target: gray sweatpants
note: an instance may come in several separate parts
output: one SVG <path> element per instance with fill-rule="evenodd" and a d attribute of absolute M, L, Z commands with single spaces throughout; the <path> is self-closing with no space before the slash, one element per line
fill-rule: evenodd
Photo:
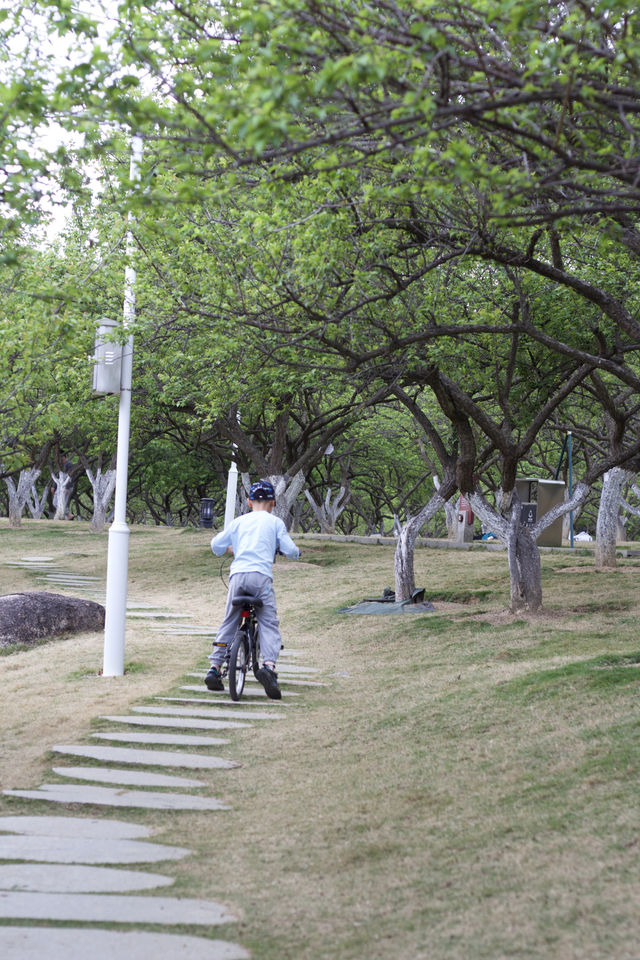
<path fill-rule="evenodd" d="M 234 638 L 241 618 L 241 608 L 232 605 L 235 596 L 252 595 L 262 600 L 262 606 L 256 610 L 259 627 L 260 648 L 262 661 L 276 662 L 281 648 L 281 638 L 272 579 L 263 574 L 250 572 L 233 574 L 229 579 L 229 587 L 225 615 L 216 636 L 216 644 L 224 643 L 227 647 L 215 646 L 209 657 L 212 666 L 218 667 L 222 664 Z"/>

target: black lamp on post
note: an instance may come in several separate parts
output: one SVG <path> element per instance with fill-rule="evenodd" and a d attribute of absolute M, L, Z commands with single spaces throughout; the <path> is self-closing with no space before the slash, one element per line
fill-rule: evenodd
<path fill-rule="evenodd" d="M 215 502 L 213 498 L 202 498 L 200 501 L 200 526 L 203 528 L 213 528 L 214 512 L 214 504 Z"/>

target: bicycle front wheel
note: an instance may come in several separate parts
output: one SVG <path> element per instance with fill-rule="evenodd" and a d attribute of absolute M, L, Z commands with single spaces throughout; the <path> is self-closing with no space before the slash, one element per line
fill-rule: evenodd
<path fill-rule="evenodd" d="M 229 691 L 232 700 L 238 701 L 242 694 L 244 687 L 248 662 L 248 643 L 246 635 L 243 630 L 239 630 L 231 646 L 228 671 Z"/>

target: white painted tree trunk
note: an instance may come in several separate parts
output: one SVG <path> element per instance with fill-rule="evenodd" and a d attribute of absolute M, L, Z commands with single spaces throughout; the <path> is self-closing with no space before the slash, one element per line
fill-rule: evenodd
<path fill-rule="evenodd" d="M 115 488 L 116 478 L 116 470 L 107 470 L 104 475 L 99 467 L 94 476 L 88 468 L 86 473 L 92 486 L 93 492 L 93 514 L 89 529 L 94 532 L 102 532 L 105 527 L 108 506 Z"/>
<path fill-rule="evenodd" d="M 32 484 L 27 502 L 27 505 L 33 519 L 41 519 L 43 515 L 49 492 L 48 486 L 45 484 L 42 493 L 38 495 L 35 484 Z"/>
<path fill-rule="evenodd" d="M 416 587 L 415 583 L 414 562 L 415 543 L 421 529 L 444 505 L 444 499 L 436 492 L 417 515 L 410 517 L 400 529 L 396 546 L 394 561 L 395 585 L 395 596 L 397 602 L 409 600 Z"/>
<path fill-rule="evenodd" d="M 61 470 L 57 475 L 51 474 L 53 481 L 55 485 L 54 500 L 55 511 L 53 520 L 65 520 L 68 512 L 68 503 L 72 487 L 72 481 L 70 475 Z"/>
<path fill-rule="evenodd" d="M 273 485 L 276 493 L 276 506 L 274 510 L 274 514 L 280 517 L 284 522 L 287 528 L 290 529 L 292 518 L 293 505 L 304 488 L 306 484 L 306 479 L 304 474 L 301 470 L 291 478 L 281 475 L 271 475 L 265 478 L 269 480 Z"/>
<path fill-rule="evenodd" d="M 21 527 L 21 519 L 24 508 L 29 498 L 31 488 L 40 474 L 40 469 L 29 468 L 21 470 L 18 480 L 17 487 L 11 477 L 4 478 L 7 486 L 9 498 L 9 526 L 15 529 Z"/>
<path fill-rule="evenodd" d="M 621 503 L 623 486 L 631 481 L 636 476 L 634 472 L 626 470 L 621 467 L 616 467 L 604 474 L 596 528 L 596 536 L 595 559 L 596 569 L 610 569 L 616 567 L 616 547 L 618 528 L 618 519 Z"/>
<path fill-rule="evenodd" d="M 623 514 L 619 514 L 617 518 L 617 528 L 616 539 L 618 543 L 626 541 L 626 525 L 628 521 L 628 517 L 624 516 Z"/>
<path fill-rule="evenodd" d="M 496 535 L 507 548 L 510 583 L 511 608 L 514 613 L 523 610 L 537 611 L 542 604 L 541 569 L 539 549 L 536 542 L 542 531 L 558 518 L 583 503 L 588 493 L 588 486 L 579 482 L 571 499 L 551 509 L 530 528 L 520 524 L 520 502 L 514 493 L 504 496 L 500 491 L 496 497 L 497 507 L 492 507 L 479 492 L 469 494 L 468 500 L 473 511 Z"/>
<path fill-rule="evenodd" d="M 341 486 L 337 496 L 331 500 L 332 488 L 328 488 L 324 502 L 318 503 L 316 502 L 309 491 L 305 489 L 305 495 L 320 525 L 321 532 L 327 534 L 331 534 L 335 533 L 338 518 L 345 508 L 351 497 L 351 493 L 347 491 L 345 487 Z"/>
<path fill-rule="evenodd" d="M 457 512 L 456 504 L 452 498 L 444 502 L 445 519 L 447 532 L 447 539 L 455 541 L 457 538 Z M 433 480 L 436 491 L 439 491 L 441 486 L 439 477 L 433 474 Z"/>
<path fill-rule="evenodd" d="M 624 510 L 632 516 L 640 517 L 640 507 L 630 504 L 626 499 L 621 499 L 621 505 Z M 630 483 L 630 492 L 634 493 L 640 500 L 640 487 L 635 483 Z"/>
<path fill-rule="evenodd" d="M 272 483 L 276 496 L 276 506 L 273 513 L 282 519 L 289 530 L 292 522 L 293 506 L 299 495 L 305 487 L 306 479 L 301 470 L 291 478 L 284 475 L 269 475 L 262 478 Z M 248 494 L 251 483 L 249 473 L 242 473 L 241 478 L 245 499 Z"/>

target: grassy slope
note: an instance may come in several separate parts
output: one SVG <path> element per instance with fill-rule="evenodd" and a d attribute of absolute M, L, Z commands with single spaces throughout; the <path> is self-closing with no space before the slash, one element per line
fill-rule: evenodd
<path fill-rule="evenodd" d="M 220 751 L 245 761 L 233 772 L 198 773 L 234 809 L 220 814 L 115 812 L 113 816 L 152 823 L 163 841 L 191 847 L 193 856 L 164 870 L 176 876 L 176 894 L 223 899 L 244 912 L 238 936 L 260 960 L 499 958 L 635 957 L 638 938 L 638 776 L 640 769 L 637 705 L 640 676 L 638 561 L 623 561 L 615 572 L 597 575 L 588 556 L 543 555 L 544 615 L 515 618 L 505 612 L 508 589 L 505 554 L 422 550 L 416 554 L 417 583 L 439 598 L 435 615 L 357 618 L 337 613 L 338 607 L 379 591 L 393 580 L 391 548 L 309 542 L 304 551 L 309 564 L 277 563 L 276 580 L 285 644 L 306 651 L 306 661 L 323 669 L 330 686 L 308 691 L 289 708 L 289 720 L 235 733 Z M 0 659 L 4 704 L 2 782 L 24 787 L 50 778 L 51 713 L 58 743 L 105 726 L 97 717 L 154 694 L 177 691 L 182 673 L 205 666 L 207 647 L 198 639 L 163 638 L 141 623 L 128 628 L 127 661 L 137 667 L 123 679 L 100 679 L 102 637 L 69 638 Z M 203 532 L 135 530 L 131 539 L 130 595 L 216 623 L 225 594 Z M 31 524 L 16 533 L 0 526 L 3 557 L 54 554 L 66 569 L 104 571 L 105 538 L 91 536 L 79 525 Z M 43 806 L 4 798 L 0 813 L 51 812 Z M 3 566 L 1 592 L 36 586 Z"/>

